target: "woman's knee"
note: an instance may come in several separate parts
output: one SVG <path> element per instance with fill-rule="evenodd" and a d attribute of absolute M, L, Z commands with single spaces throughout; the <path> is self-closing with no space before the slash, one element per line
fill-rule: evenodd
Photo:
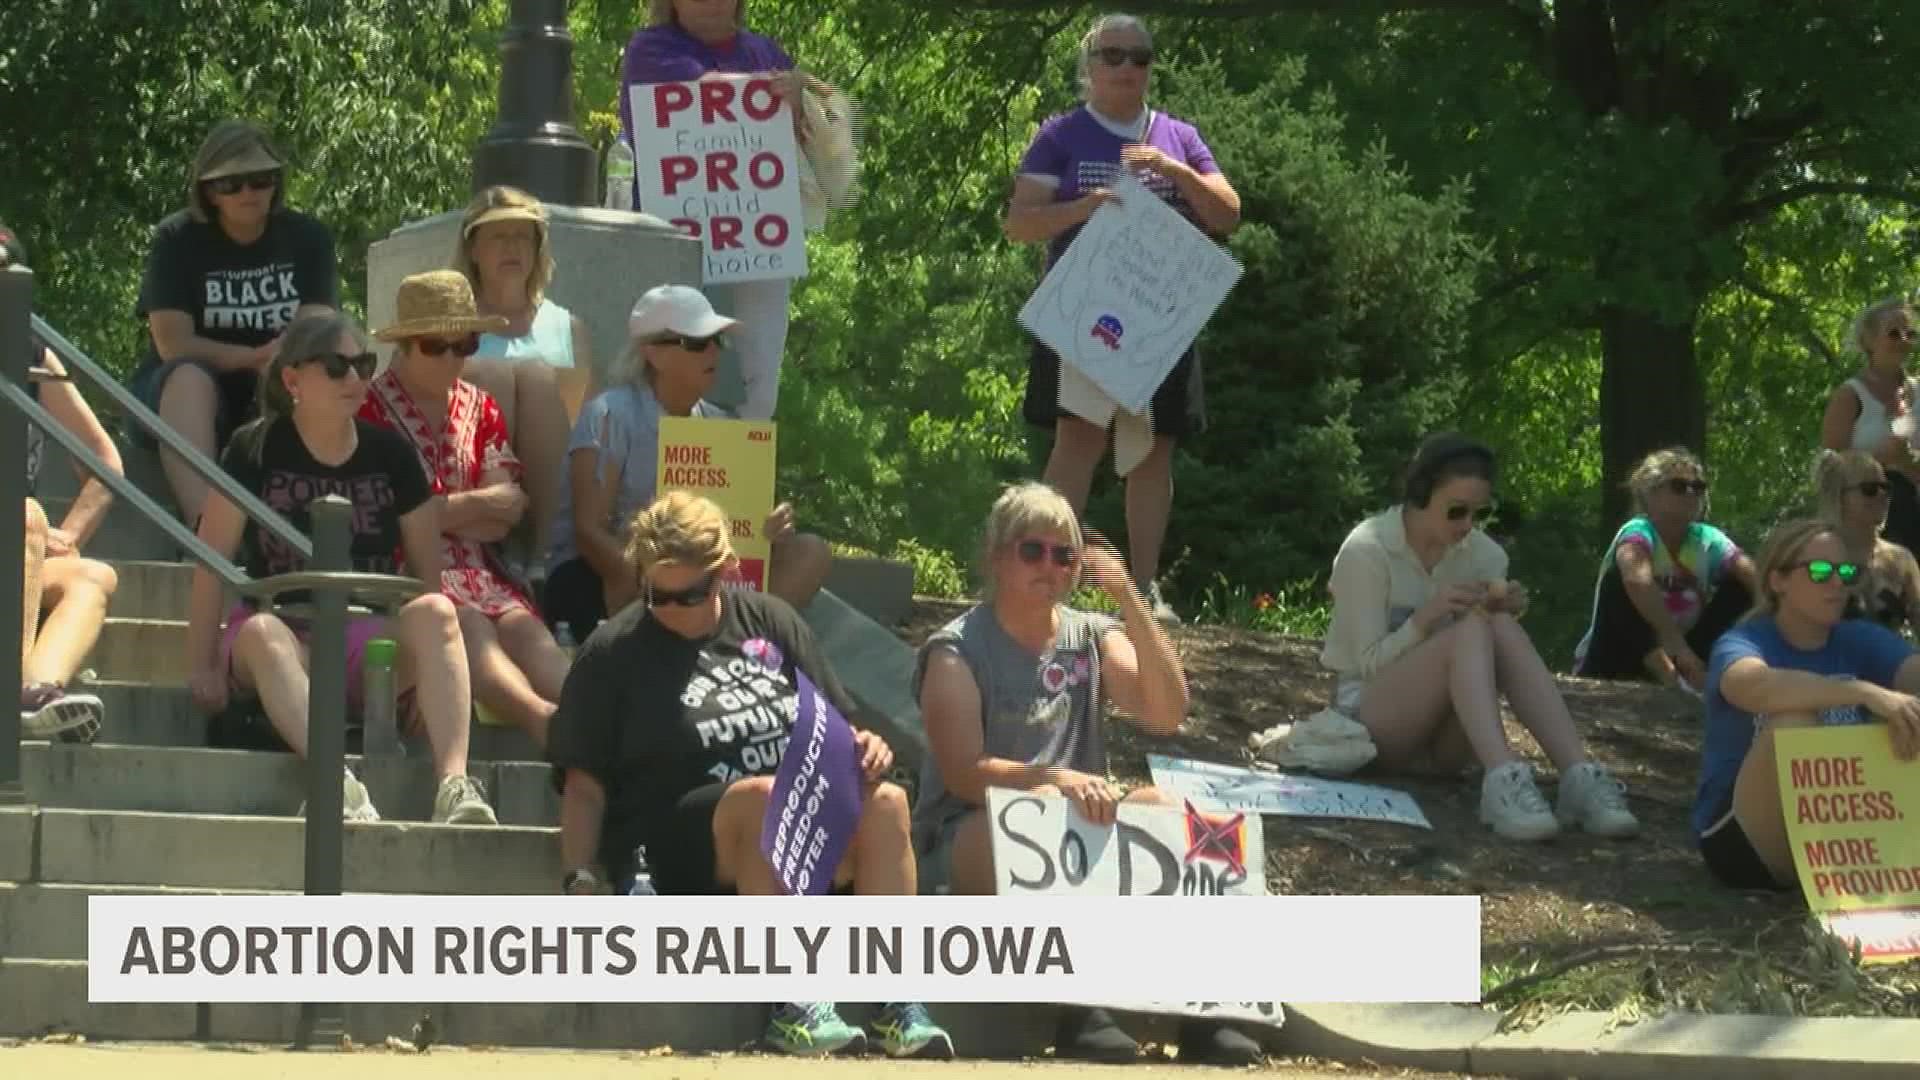
<path fill-rule="evenodd" d="M 69 571 L 70 576 L 67 586 L 70 590 L 76 587 L 96 591 L 104 598 L 110 598 L 116 593 L 118 585 L 117 572 L 111 564 L 91 559 L 77 559 Z"/>
<path fill-rule="evenodd" d="M 893 782 L 880 782 L 867 797 L 863 804 L 860 825 L 862 829 L 897 826 L 904 830 L 910 822 L 911 809 L 905 790 Z"/>
<path fill-rule="evenodd" d="M 746 838 L 757 844 L 759 829 L 772 794 L 774 776 L 747 777 L 730 783 L 716 804 L 712 819 L 713 836 L 717 846 L 723 847 L 730 843 L 746 842 Z"/>
<path fill-rule="evenodd" d="M 175 362 L 162 376 L 163 382 L 159 392 L 157 412 L 172 425 L 181 419 L 197 419 L 212 422 L 217 399 L 217 387 L 211 374 L 199 364 L 188 362 Z"/>
<path fill-rule="evenodd" d="M 278 616 L 262 613 L 248 618 L 234 634 L 232 649 L 234 656 L 250 665 L 259 663 L 273 657 L 298 657 L 300 642 L 290 627 Z"/>
<path fill-rule="evenodd" d="M 37 543 L 43 546 L 50 526 L 43 507 L 34 498 L 26 498 L 24 506 L 24 516 L 25 536 L 29 544 Z"/>
<path fill-rule="evenodd" d="M 411 629 L 416 633 L 443 639 L 451 639 L 460 637 L 462 623 L 459 609 L 442 593 L 435 592 L 421 595 L 406 603 L 398 612 L 403 627 Z"/>

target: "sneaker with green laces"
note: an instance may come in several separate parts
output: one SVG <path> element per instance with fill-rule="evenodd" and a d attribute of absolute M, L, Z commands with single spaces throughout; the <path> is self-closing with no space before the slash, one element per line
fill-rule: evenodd
<path fill-rule="evenodd" d="M 810 1056 L 864 1052 L 866 1041 L 865 1032 L 843 1021 L 831 1002 L 783 1003 L 774 1006 L 764 1041 L 774 1049 L 790 1054 Z"/>
<path fill-rule="evenodd" d="M 890 1057 L 948 1060 L 954 1056 L 952 1041 L 947 1032 L 932 1021 L 924 1005 L 917 1003 L 888 1003 L 869 1023 L 882 1050 Z"/>

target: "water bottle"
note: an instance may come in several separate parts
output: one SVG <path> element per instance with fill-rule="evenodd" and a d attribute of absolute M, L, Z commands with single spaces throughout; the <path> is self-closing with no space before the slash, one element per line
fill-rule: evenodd
<path fill-rule="evenodd" d="M 401 753 L 396 714 L 396 676 L 397 644 L 393 639 L 377 638 L 367 642 L 362 659 L 363 699 L 362 703 L 363 757 L 392 756 Z"/>
<path fill-rule="evenodd" d="M 638 845 L 634 851 L 635 872 L 632 884 L 628 891 L 629 896 L 649 896 L 658 895 L 653 883 L 644 845 Z"/>
<path fill-rule="evenodd" d="M 606 208 L 630 211 L 634 209 L 635 157 L 624 136 L 617 136 L 606 152 L 606 193 L 605 204 Z"/>
<path fill-rule="evenodd" d="M 562 621 L 555 626 L 555 641 L 558 647 L 566 654 L 570 661 L 575 657 L 577 650 L 577 644 L 569 622 Z"/>

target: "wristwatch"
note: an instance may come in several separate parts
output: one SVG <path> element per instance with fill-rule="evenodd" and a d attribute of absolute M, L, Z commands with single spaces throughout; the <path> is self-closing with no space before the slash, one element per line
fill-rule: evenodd
<path fill-rule="evenodd" d="M 569 871 L 563 878 L 562 888 L 563 894 L 573 895 L 578 887 L 583 885 L 587 886 L 589 891 L 597 891 L 601 883 L 599 879 L 592 869 L 582 867 Z"/>

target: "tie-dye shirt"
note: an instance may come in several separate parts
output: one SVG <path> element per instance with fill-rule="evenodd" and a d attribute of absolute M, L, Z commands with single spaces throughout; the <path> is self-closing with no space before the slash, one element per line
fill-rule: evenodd
<path fill-rule="evenodd" d="M 1740 548 L 1722 531 L 1706 522 L 1693 522 L 1677 553 L 1661 541 L 1651 520 L 1639 515 L 1623 525 L 1610 544 L 1600 566 L 1600 582 L 1616 565 L 1617 552 L 1625 545 L 1638 545 L 1650 556 L 1653 581 L 1663 592 L 1667 611 L 1681 631 L 1691 630 L 1723 581 Z M 1588 631 L 1576 650 L 1576 670 L 1585 657 L 1592 635 L 1592 619 Z M 1594 619 L 1597 619 L 1599 585 L 1596 581 Z"/>

